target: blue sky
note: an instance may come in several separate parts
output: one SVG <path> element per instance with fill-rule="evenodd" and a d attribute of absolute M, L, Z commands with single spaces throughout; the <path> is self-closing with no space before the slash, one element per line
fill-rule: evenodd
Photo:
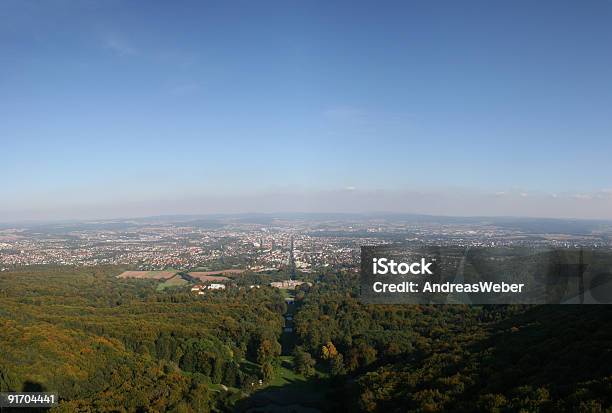
<path fill-rule="evenodd" d="M 428 1 L 344 2 L 312 1 L 213 2 L 26 0 L 0 1 L 0 219 L 91 217 L 147 213 L 354 209 L 354 196 L 365 209 L 463 214 L 612 217 L 612 82 L 612 1 Z M 436 199 L 425 205 L 414 201 L 423 192 Z"/>

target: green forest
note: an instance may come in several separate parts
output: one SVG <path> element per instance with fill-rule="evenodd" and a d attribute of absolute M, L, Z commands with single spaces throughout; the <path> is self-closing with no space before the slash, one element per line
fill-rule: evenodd
<path fill-rule="evenodd" d="M 0 390 L 41 390 L 58 392 L 63 401 L 56 410 L 60 412 L 89 411 L 157 411 L 193 412 L 216 410 L 229 403 L 224 397 L 241 396 L 241 392 L 219 392 L 219 385 L 248 391 L 259 382 L 261 374 L 270 371 L 271 364 L 280 353 L 279 335 L 282 328 L 285 301 L 277 289 L 230 290 L 226 293 L 210 293 L 203 299 L 186 291 L 156 292 L 156 282 L 116 279 L 116 268 L 54 268 L 41 270 L 5 273 L 0 276 Z"/>
<path fill-rule="evenodd" d="M 287 304 L 288 292 L 268 287 L 252 288 L 236 286 L 198 296 L 184 286 L 159 290 L 157 281 L 117 279 L 121 267 L 39 267 L 0 273 L 0 391 L 56 391 L 62 401 L 51 412 L 270 412 L 274 411 L 455 412 L 612 412 L 612 308 L 605 306 L 564 306 L 366 305 L 359 303 L 357 275 L 347 270 L 307 277 L 314 285 L 295 290 L 295 303 Z M 293 331 L 285 332 L 287 314 L 291 314 Z"/>
<path fill-rule="evenodd" d="M 350 411 L 387 412 L 612 412 L 612 307 L 599 305 L 493 306 L 441 305 L 367 305 L 363 305 L 356 299 L 357 283 L 349 277 L 327 277 L 326 283 L 318 283 L 306 294 L 301 295 L 301 308 L 295 319 L 299 350 L 326 360 L 330 371 L 334 377 L 334 404 Z M 324 346 L 335 348 L 331 357 Z"/>

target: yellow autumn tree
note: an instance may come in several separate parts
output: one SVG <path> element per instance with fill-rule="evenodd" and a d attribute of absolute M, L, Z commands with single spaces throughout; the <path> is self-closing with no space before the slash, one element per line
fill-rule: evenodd
<path fill-rule="evenodd" d="M 327 344 L 322 347 L 322 351 L 321 352 L 323 361 L 324 360 L 329 360 L 334 358 L 338 355 L 338 351 L 334 345 L 331 341 L 328 341 Z"/>

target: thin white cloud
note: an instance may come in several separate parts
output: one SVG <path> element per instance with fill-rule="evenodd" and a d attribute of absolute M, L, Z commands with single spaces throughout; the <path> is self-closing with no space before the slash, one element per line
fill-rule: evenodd
<path fill-rule="evenodd" d="M 574 199 L 583 200 L 589 200 L 593 199 L 593 195 L 591 194 L 585 194 L 581 193 L 579 194 L 575 194 L 572 196 Z"/>
<path fill-rule="evenodd" d="M 362 110 L 354 107 L 348 106 L 338 106 L 326 109 L 323 114 L 327 118 L 334 120 L 352 120 L 362 118 L 365 116 L 365 112 Z"/>
<path fill-rule="evenodd" d="M 114 32 L 108 32 L 103 34 L 102 41 L 103 47 L 116 53 L 122 56 L 133 55 L 137 54 L 138 52 L 126 38 L 118 33 Z"/>
<path fill-rule="evenodd" d="M 597 198 L 602 199 L 608 199 L 612 198 L 612 189 L 603 189 L 597 193 Z"/>
<path fill-rule="evenodd" d="M 202 83 L 198 82 L 191 82 L 189 83 L 178 84 L 170 88 L 170 92 L 174 95 L 179 96 L 184 96 L 193 94 L 199 92 L 202 88 Z"/>

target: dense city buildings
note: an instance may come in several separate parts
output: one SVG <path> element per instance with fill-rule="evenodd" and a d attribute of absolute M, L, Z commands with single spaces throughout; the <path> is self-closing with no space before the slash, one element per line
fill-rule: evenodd
<path fill-rule="evenodd" d="M 257 272 L 275 271 L 281 269 L 310 272 L 317 268 L 353 266 L 359 263 L 360 246 L 395 243 L 436 245 L 481 246 L 573 247 L 582 245 L 594 248 L 610 246 L 612 230 L 610 223 L 590 221 L 481 219 L 410 216 L 328 216 L 317 214 L 313 216 L 229 216 L 203 219 L 198 217 L 158 218 L 70 223 L 7 225 L 0 227 L 0 269 L 6 270 L 16 266 L 33 265 L 128 265 L 139 270 L 154 270 L 173 269 L 183 271 L 205 270 L 204 276 L 212 275 L 211 271 L 232 268 Z"/>

